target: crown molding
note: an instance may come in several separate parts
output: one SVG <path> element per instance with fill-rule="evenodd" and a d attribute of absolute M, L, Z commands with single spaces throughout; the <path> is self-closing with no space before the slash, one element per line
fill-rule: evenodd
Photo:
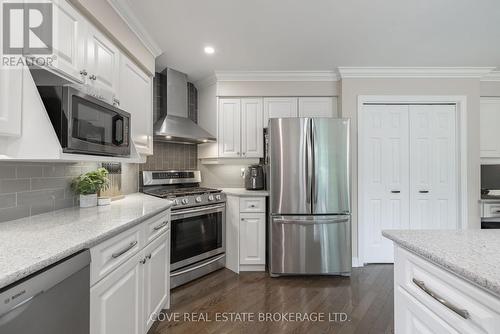
<path fill-rule="evenodd" d="M 139 39 L 152 54 L 155 58 L 161 54 L 162 54 L 162 50 L 156 42 L 150 35 L 141 23 L 139 19 L 135 15 L 133 11 L 128 4 L 127 1 L 121 0 L 107 0 L 110 5 L 125 22 L 128 26 Z"/>
<path fill-rule="evenodd" d="M 215 71 L 215 76 L 218 81 L 338 81 L 339 79 L 337 75 L 334 71 Z"/>
<path fill-rule="evenodd" d="M 480 78 L 486 75 L 496 68 L 494 67 L 339 67 L 338 71 L 342 79 L 349 78 Z"/>
<path fill-rule="evenodd" d="M 491 72 L 482 77 L 481 76 L 481 81 L 493 81 L 497 82 L 500 81 L 500 70 L 494 70 L 496 71 L 491 71 Z"/>

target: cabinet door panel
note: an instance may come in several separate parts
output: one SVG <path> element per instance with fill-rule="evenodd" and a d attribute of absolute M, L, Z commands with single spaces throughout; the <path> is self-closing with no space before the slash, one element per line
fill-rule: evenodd
<path fill-rule="evenodd" d="M 145 265 L 144 284 L 144 313 L 146 325 L 145 332 L 147 332 L 155 320 L 155 316 L 163 307 L 166 303 L 169 297 L 170 268 L 170 251 L 169 247 L 170 231 L 167 231 L 144 249 L 144 254 L 147 260 Z"/>
<path fill-rule="evenodd" d="M 54 32 L 53 43 L 53 52 L 56 58 L 52 64 L 56 69 L 68 76 L 80 82 L 84 82 L 85 77 L 80 72 L 86 70 L 86 56 L 85 54 L 87 41 L 86 38 L 86 28 L 87 24 L 84 18 L 65 0 L 57 0 L 53 2 L 53 28 Z"/>
<path fill-rule="evenodd" d="M 219 157 L 240 157 L 241 155 L 241 111 L 240 99 L 220 99 L 219 104 L 219 134 L 218 138 L 219 150 Z"/>
<path fill-rule="evenodd" d="M 265 239 L 266 241 L 265 232 L 265 214 L 240 214 L 240 264 L 245 264 L 252 265 L 250 264 L 260 265 L 265 264 Z"/>
<path fill-rule="evenodd" d="M 393 262 L 393 249 L 392 242 L 381 235 L 381 231 L 385 229 L 407 229 L 409 224 L 409 197 L 408 106 L 386 105 L 370 105 L 363 108 L 360 123 L 360 179 L 363 185 L 363 195 L 362 220 L 365 228 L 362 239 L 364 243 L 364 259 L 367 263 L 388 262 Z"/>
<path fill-rule="evenodd" d="M 270 118 L 275 118 L 298 117 L 298 99 L 295 97 L 286 97 L 284 98 L 264 98 L 264 126 L 267 127 Z"/>
<path fill-rule="evenodd" d="M 90 80 L 88 82 L 96 88 L 103 88 L 107 91 L 115 94 L 118 90 L 119 63 L 120 53 L 117 47 L 101 33 L 93 27 L 89 27 L 88 32 L 88 38 L 89 38 L 87 47 L 88 51 L 89 73 L 89 79 L 91 78 L 91 75 L 95 75 L 95 80 Z"/>
<path fill-rule="evenodd" d="M 410 229 L 457 229 L 457 193 L 458 187 L 456 133 L 456 107 L 452 105 L 411 105 L 410 110 L 410 215 Z"/>
<path fill-rule="evenodd" d="M 140 252 L 133 257 L 90 289 L 90 334 L 143 334 L 144 326 L 142 306 L 143 270 L 140 260 L 143 255 Z"/>
<path fill-rule="evenodd" d="M 482 98 L 480 105 L 480 154 L 481 158 L 500 158 L 500 132 L 499 128 L 500 120 L 500 98 Z"/>
<path fill-rule="evenodd" d="M 263 117 L 262 100 L 258 98 L 254 99 L 241 99 L 241 127 L 242 149 L 242 153 L 243 157 L 252 158 L 258 158 L 263 157 Z"/>
<path fill-rule="evenodd" d="M 300 97 L 298 101 L 298 117 L 335 117 L 334 112 L 333 101 L 331 97 Z"/>
<path fill-rule="evenodd" d="M 128 58 L 122 55 L 120 64 L 119 107 L 131 114 L 131 137 L 139 153 L 147 155 L 153 154 L 153 124 L 152 95 L 152 79 Z"/>
<path fill-rule="evenodd" d="M 19 137 L 22 133 L 22 103 L 23 95 L 22 97 L 23 85 L 23 71 L 22 67 L 13 69 L 3 68 L 0 67 L 0 136 L 12 136 Z"/>

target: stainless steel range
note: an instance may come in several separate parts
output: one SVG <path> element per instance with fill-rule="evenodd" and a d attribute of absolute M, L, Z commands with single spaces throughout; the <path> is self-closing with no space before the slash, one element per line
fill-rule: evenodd
<path fill-rule="evenodd" d="M 200 187 L 201 176 L 199 171 L 142 171 L 141 191 L 146 194 L 171 200 L 175 203 L 172 208 L 171 231 L 171 289 L 219 269 L 225 267 L 225 220 L 226 196 L 217 189 Z"/>

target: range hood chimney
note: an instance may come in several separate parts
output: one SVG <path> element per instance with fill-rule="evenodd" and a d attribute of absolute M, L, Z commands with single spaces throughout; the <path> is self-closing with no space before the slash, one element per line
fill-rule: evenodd
<path fill-rule="evenodd" d="M 154 123 L 154 140 L 188 144 L 198 144 L 217 141 L 212 135 L 188 118 L 188 104 L 187 81 L 187 76 L 183 73 L 168 68 L 162 72 L 166 77 L 166 84 L 160 84 L 161 95 L 166 96 L 166 103 L 161 104 L 159 119 Z"/>

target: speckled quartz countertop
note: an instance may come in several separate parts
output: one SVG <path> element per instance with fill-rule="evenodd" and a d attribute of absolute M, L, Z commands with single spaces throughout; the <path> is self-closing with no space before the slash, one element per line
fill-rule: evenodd
<path fill-rule="evenodd" d="M 244 188 L 220 188 L 223 192 L 229 195 L 242 196 L 248 196 L 246 197 L 255 196 L 268 196 L 269 194 L 267 190 L 248 190 Z"/>
<path fill-rule="evenodd" d="M 457 231 L 431 230 L 386 230 L 381 233 L 400 246 L 442 267 L 500 297 L 500 230 L 493 230 L 461 230 Z"/>
<path fill-rule="evenodd" d="M 170 207 L 171 201 L 138 193 L 129 195 L 107 206 L 87 208 L 70 208 L 16 220 L 0 223 L 0 289 L 12 283 L 83 249 L 91 247 L 125 230 Z"/>

